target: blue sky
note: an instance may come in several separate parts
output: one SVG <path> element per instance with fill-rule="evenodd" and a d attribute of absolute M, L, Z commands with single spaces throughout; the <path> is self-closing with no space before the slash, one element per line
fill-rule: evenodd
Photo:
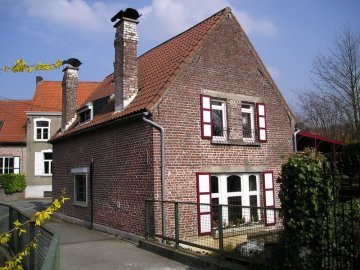
<path fill-rule="evenodd" d="M 113 47 L 114 29 L 109 19 L 120 10 L 129 7 L 137 8 L 141 14 L 139 26 L 139 55 L 160 43 L 197 23 L 223 8 L 229 5 L 248 35 L 255 48 L 264 62 L 290 106 L 296 106 L 296 93 L 312 88 L 311 71 L 313 61 L 319 53 L 327 54 L 336 35 L 345 25 L 349 25 L 355 31 L 360 31 L 360 21 L 359 16 L 360 0 L 304 0 L 300 1 L 282 0 L 147 0 L 135 1 L 111 0 L 107 1 L 83 0 L 0 0 L 0 25 L 1 29 L 0 56 L 0 66 L 11 65 L 19 58 L 23 58 L 30 64 L 41 62 L 53 62 L 57 59 L 79 58 L 83 63 L 79 72 L 79 79 L 83 81 L 100 81 L 113 71 L 114 51 Z M 46 80 L 62 80 L 62 70 L 47 72 L 36 72 L 29 74 L 0 73 L 0 96 L 12 99 L 31 99 L 34 93 L 36 76 L 42 76 Z"/>

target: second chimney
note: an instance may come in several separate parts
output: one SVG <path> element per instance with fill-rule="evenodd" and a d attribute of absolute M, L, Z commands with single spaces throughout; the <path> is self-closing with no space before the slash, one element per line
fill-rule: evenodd
<path fill-rule="evenodd" d="M 78 68 L 76 67 L 66 66 L 63 71 L 64 73 L 62 84 L 62 120 L 61 131 L 65 131 L 72 122 L 76 115 L 77 101 L 77 97 L 78 75 Z"/>
<path fill-rule="evenodd" d="M 137 26 L 138 22 L 137 20 L 140 16 L 136 10 L 128 8 L 125 12 L 121 11 L 112 18 L 112 21 L 120 19 L 114 26 L 116 29 L 114 44 L 115 50 L 114 75 L 115 87 L 115 111 L 121 111 L 131 102 L 138 92 L 138 76 L 137 53 L 137 41 L 138 43 Z"/>

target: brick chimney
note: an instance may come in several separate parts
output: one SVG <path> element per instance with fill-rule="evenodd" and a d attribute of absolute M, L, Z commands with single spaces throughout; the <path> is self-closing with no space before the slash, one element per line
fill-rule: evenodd
<path fill-rule="evenodd" d="M 122 10 L 111 19 L 113 22 L 118 19 L 120 20 L 114 25 L 116 29 L 114 44 L 115 50 L 114 74 L 115 88 L 115 111 L 121 111 L 131 102 L 138 92 L 138 77 L 137 54 L 137 44 L 138 40 L 137 29 L 138 19 L 140 16 L 135 9 L 128 8 L 124 12 Z"/>
<path fill-rule="evenodd" d="M 63 71 L 64 73 L 62 84 L 62 120 L 61 131 L 65 131 L 75 118 L 76 114 L 77 102 L 77 97 L 78 75 L 78 67 L 66 66 Z"/>

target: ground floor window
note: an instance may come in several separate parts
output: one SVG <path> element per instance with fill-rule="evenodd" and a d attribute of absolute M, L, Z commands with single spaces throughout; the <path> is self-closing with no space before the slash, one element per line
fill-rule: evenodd
<path fill-rule="evenodd" d="M 71 170 L 71 171 L 73 175 L 74 183 L 74 204 L 81 206 L 85 206 L 86 207 L 88 203 L 88 168 L 75 168 Z"/>
<path fill-rule="evenodd" d="M 34 175 L 37 176 L 51 176 L 53 171 L 53 167 L 52 158 L 53 160 L 52 153 L 52 149 L 47 149 L 39 152 L 35 152 L 35 160 Z"/>
<path fill-rule="evenodd" d="M 18 156 L 14 157 L 0 157 L 0 174 L 16 174 L 20 173 L 20 157 L 16 157 Z"/>
<path fill-rule="evenodd" d="M 222 218 L 223 223 L 229 224 L 233 224 L 252 221 L 259 221 L 259 210 L 250 208 L 249 206 L 260 207 L 260 193 L 259 174 L 253 173 L 237 173 L 235 174 L 213 174 L 211 177 L 211 198 L 213 204 L 229 205 L 227 207 L 223 207 Z M 218 207 L 214 206 L 213 209 L 213 219 L 215 223 L 219 222 Z"/>

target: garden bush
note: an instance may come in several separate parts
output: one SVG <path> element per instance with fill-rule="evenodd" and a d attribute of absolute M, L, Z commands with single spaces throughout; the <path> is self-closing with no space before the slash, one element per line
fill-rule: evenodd
<path fill-rule="evenodd" d="M 6 194 L 16 193 L 17 192 L 21 192 L 25 190 L 26 184 L 25 175 L 21 174 L 2 174 L 4 175 L 0 175 L 0 184 L 1 186 L 4 190 Z"/>

